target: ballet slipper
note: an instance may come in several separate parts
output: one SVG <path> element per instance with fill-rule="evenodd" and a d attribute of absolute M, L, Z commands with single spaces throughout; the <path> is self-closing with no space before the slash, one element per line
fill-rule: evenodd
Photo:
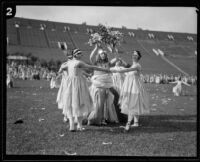
<path fill-rule="evenodd" d="M 102 120 L 101 125 L 105 125 L 104 126 L 108 124 L 104 121 L 103 122 Z"/>
<path fill-rule="evenodd" d="M 132 127 L 139 127 L 139 124 L 137 123 L 135 123 L 130 126 Z"/>
<path fill-rule="evenodd" d="M 84 127 L 80 127 L 76 129 L 79 131 L 84 131 L 86 129 Z"/>
<path fill-rule="evenodd" d="M 130 130 L 131 124 L 132 123 L 128 122 L 127 123 L 124 129 L 124 132 L 128 132 Z"/>
<path fill-rule="evenodd" d="M 69 122 L 68 121 L 67 117 L 64 117 L 63 121 L 65 122 Z"/>

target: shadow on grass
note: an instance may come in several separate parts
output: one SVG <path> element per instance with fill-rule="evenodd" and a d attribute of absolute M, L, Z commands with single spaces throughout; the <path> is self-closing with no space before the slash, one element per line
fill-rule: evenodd
<path fill-rule="evenodd" d="M 140 120 L 140 126 L 136 128 L 131 127 L 131 128 L 128 133 L 156 133 L 175 132 L 188 132 L 197 131 L 196 120 L 196 116 L 194 115 L 187 115 L 183 116 L 175 115 L 156 115 L 154 116 L 141 116 L 139 122 Z M 119 124 L 110 124 L 105 127 L 105 129 L 97 129 L 96 131 L 108 132 L 113 134 L 114 134 L 117 132 L 123 132 L 124 128 L 120 128 L 120 126 L 125 126 L 125 123 L 121 123 Z M 110 129 L 113 129 L 112 133 L 110 130 Z"/>
<path fill-rule="evenodd" d="M 131 128 L 129 132 L 137 132 L 152 133 L 173 132 L 179 132 L 181 131 L 186 132 L 197 131 L 196 120 L 197 115 L 152 115 L 146 116 L 148 115 L 144 116 L 141 116 L 139 121 L 141 125 L 140 127 L 135 128 Z M 121 130 L 123 133 L 123 128 L 119 128 L 120 125 L 126 126 L 125 125 L 125 124 L 127 121 L 127 116 L 123 114 L 120 113 L 121 110 L 120 109 L 118 103 L 119 96 L 115 90 L 114 89 L 110 89 L 111 91 L 114 95 L 115 96 L 114 101 L 115 106 L 118 117 L 120 124 L 118 124 L 116 127 L 116 124 L 112 125 L 114 124 L 107 125 L 114 128 L 114 130 L 118 131 L 117 129 Z M 186 94 L 188 95 L 186 96 L 194 96 L 192 95 Z M 105 130 L 101 130 L 99 131 L 103 131 Z"/>

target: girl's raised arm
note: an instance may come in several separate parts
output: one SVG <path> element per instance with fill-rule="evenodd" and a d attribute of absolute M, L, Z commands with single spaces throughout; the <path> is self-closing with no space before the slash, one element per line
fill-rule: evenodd
<path fill-rule="evenodd" d="M 95 61 L 95 57 L 97 53 L 98 46 L 99 45 L 95 44 L 95 48 L 93 50 L 90 55 L 90 61 L 93 65 Z"/>

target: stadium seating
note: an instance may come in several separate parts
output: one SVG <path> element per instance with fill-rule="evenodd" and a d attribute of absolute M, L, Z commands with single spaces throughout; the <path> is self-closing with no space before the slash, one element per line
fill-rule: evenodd
<path fill-rule="evenodd" d="M 59 59 L 63 59 L 62 53 L 58 48 L 58 42 L 66 42 L 68 49 L 72 49 L 76 47 L 80 48 L 85 54 L 83 59 L 88 62 L 89 54 L 93 48 L 88 44 L 89 36 L 86 29 L 91 29 L 96 32 L 99 27 L 85 24 L 78 24 L 64 23 L 48 21 L 29 19 L 15 17 L 7 20 L 7 34 L 9 45 L 10 51 L 18 50 L 17 52 L 30 50 L 30 52 L 36 55 L 41 58 L 49 57 L 45 59 L 55 58 Z M 161 56 L 157 56 L 153 51 L 160 49 L 164 54 L 167 59 L 172 62 L 185 71 L 189 73 L 196 73 L 196 56 L 195 52 L 197 49 L 197 35 L 195 34 L 181 33 L 165 32 L 144 30 L 140 29 L 114 28 L 114 30 L 117 30 L 123 33 L 124 39 L 119 48 L 119 52 L 122 57 L 129 63 L 131 63 L 131 56 L 130 52 L 133 50 L 138 50 L 146 57 L 142 57 L 141 63 L 145 72 L 153 72 L 164 71 L 167 73 L 177 73 L 176 69 L 163 60 Z M 14 27 L 16 22 L 19 24 L 19 28 Z M 44 30 L 40 30 L 42 24 L 44 26 Z M 129 33 L 134 33 L 134 37 L 132 34 Z"/>
<path fill-rule="evenodd" d="M 19 28 L 20 37 L 21 43 L 21 45 L 28 46 L 42 47 L 46 48 L 44 47 L 47 47 L 47 43 L 46 43 L 43 31 L 42 31 L 38 29 L 34 29 L 30 28 L 31 29 L 25 28 L 21 28 L 23 27 Z"/>

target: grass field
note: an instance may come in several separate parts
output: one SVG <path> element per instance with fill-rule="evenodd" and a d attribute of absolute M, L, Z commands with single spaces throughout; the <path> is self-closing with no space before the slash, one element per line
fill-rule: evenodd
<path fill-rule="evenodd" d="M 16 80 L 12 89 L 7 89 L 7 109 L 6 132 L 6 154 L 9 155 L 82 155 L 135 156 L 156 156 L 189 157 L 193 157 L 197 156 L 197 131 L 196 127 L 197 111 L 197 95 L 196 86 L 184 87 L 187 95 L 178 97 L 173 97 L 172 92 L 172 88 L 174 84 L 167 85 L 145 84 L 147 89 L 150 94 L 150 105 L 151 113 L 147 116 L 141 116 L 140 121 L 141 127 L 131 129 L 129 133 L 124 133 L 122 128 L 118 127 L 123 124 L 121 124 L 100 127 L 90 126 L 85 126 L 86 130 L 83 132 L 69 132 L 68 128 L 68 124 L 63 122 L 63 116 L 61 112 L 57 107 L 56 101 L 56 97 L 58 89 L 50 89 L 48 81 L 40 80 L 42 81 Z M 13 124 L 19 118 L 23 119 L 23 123 L 19 124 Z"/>

